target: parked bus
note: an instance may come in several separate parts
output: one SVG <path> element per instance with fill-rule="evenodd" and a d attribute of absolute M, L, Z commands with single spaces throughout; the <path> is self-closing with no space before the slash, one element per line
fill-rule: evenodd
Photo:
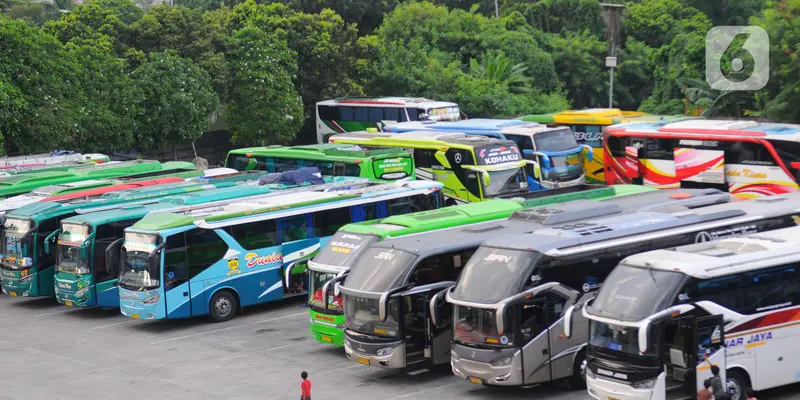
<path fill-rule="evenodd" d="M 50 249 L 55 250 L 56 239 L 60 231 L 60 222 L 79 213 L 96 212 L 109 207 L 118 208 L 122 205 L 135 206 L 156 202 L 162 197 L 230 186 L 237 183 L 223 181 L 212 183 L 184 182 L 108 193 L 96 199 L 90 200 L 77 199 L 64 202 L 39 202 L 27 205 L 11 212 L 6 215 L 4 228 L 0 233 L 3 247 L 0 251 L 0 260 L 2 271 L 2 290 L 8 295 L 21 297 L 54 296 L 53 280 L 57 256 Z"/>
<path fill-rule="evenodd" d="M 457 103 L 437 101 L 420 98 L 394 97 L 373 98 L 358 97 L 350 97 L 318 102 L 316 106 L 317 143 L 328 143 L 328 138 L 334 134 L 357 131 L 364 131 L 369 128 L 376 128 L 380 130 L 385 126 L 398 122 L 423 120 L 446 121 L 457 121 L 461 119 L 461 112 Z"/>
<path fill-rule="evenodd" d="M 508 220 L 486 222 L 408 236 L 370 245 L 352 264 L 351 270 L 342 284 L 336 285 L 341 293 L 345 320 L 345 353 L 349 359 L 367 365 L 393 369 L 451 362 L 451 340 L 452 322 L 448 320 L 454 306 L 444 303 L 444 295 L 462 275 L 461 282 L 475 283 L 487 290 L 503 291 L 504 280 L 517 279 L 516 269 L 517 261 L 511 266 L 495 266 L 490 273 L 478 271 L 479 277 L 464 266 L 480 264 L 486 251 L 478 249 L 485 240 L 504 236 L 508 242 L 544 226 L 541 222 L 550 223 L 560 221 L 558 216 L 549 220 L 545 218 L 550 211 L 582 209 L 591 210 L 601 209 L 610 213 L 616 210 L 669 209 L 728 201 L 729 195 L 711 189 L 686 192 L 676 196 L 656 191 L 597 201 L 581 200 L 516 211 Z M 490 354 L 500 353 L 503 345 L 497 337 L 497 347 L 486 352 Z M 563 220 L 568 222 L 575 213 L 563 212 Z M 471 349 L 476 353 L 484 351 L 485 347 Z M 578 213 L 582 216 L 593 217 L 590 212 Z M 457 366 L 458 358 L 454 358 L 453 365 Z M 457 336 L 455 340 L 466 340 Z"/>
<path fill-rule="evenodd" d="M 780 124 L 749 121 L 711 120 L 690 120 L 673 123 L 633 123 L 610 127 L 606 136 L 605 151 L 610 162 L 606 163 L 606 180 L 610 183 L 631 182 L 661 188 L 696 187 L 711 187 L 721 189 L 743 199 L 792 192 L 798 189 L 797 180 L 800 176 L 800 125 Z"/>
<path fill-rule="evenodd" d="M 441 183 L 421 181 L 400 181 L 391 183 L 366 182 L 337 187 L 316 186 L 300 193 L 275 196 L 265 199 L 228 204 L 217 209 L 150 215 L 125 230 L 125 238 L 120 257 L 122 264 L 119 282 L 120 305 L 122 314 L 135 319 L 163 319 L 208 315 L 216 322 L 231 320 L 241 307 L 307 294 L 308 288 L 305 263 L 319 251 L 320 243 L 347 223 L 386 217 L 394 205 L 424 193 L 428 198 L 424 203 L 432 209 L 441 206 Z"/>
<path fill-rule="evenodd" d="M 68 163 L 101 163 L 110 161 L 110 158 L 104 154 L 89 153 L 85 154 L 77 153 L 67 151 L 57 152 L 17 156 L 11 157 L 4 157 L 0 158 L 0 169 L 46 165 L 52 165 Z"/>
<path fill-rule="evenodd" d="M 593 160 L 583 159 L 588 162 L 585 166 L 587 183 L 602 183 L 606 181 L 604 173 L 603 134 L 609 126 L 622 123 L 633 122 L 677 121 L 696 118 L 685 116 L 667 116 L 649 115 L 641 112 L 631 111 L 622 111 L 618 109 L 596 108 L 597 109 L 571 110 L 551 114 L 523 116 L 519 119 L 526 121 L 536 122 L 553 126 L 568 126 L 573 131 L 578 144 L 591 146 L 594 150 Z"/>
<path fill-rule="evenodd" d="M 528 192 L 527 175 L 524 168 L 526 164 L 533 164 L 537 180 L 539 176 L 539 165 L 534 161 L 524 159 L 516 145 L 512 141 L 460 133 L 446 133 L 431 131 L 414 131 L 403 133 L 365 133 L 357 132 L 331 136 L 330 142 L 340 144 L 353 144 L 369 148 L 401 148 L 412 152 L 418 177 L 425 179 L 438 181 L 444 184 L 443 194 L 448 198 L 447 205 L 480 201 L 491 198 L 508 198 Z"/>
<path fill-rule="evenodd" d="M 294 170 L 305 167 L 315 167 L 320 169 L 323 175 L 330 176 L 342 176 L 361 177 L 373 180 L 391 181 L 405 178 L 416 179 L 413 159 L 410 153 L 399 151 L 395 149 L 378 149 L 366 150 L 355 145 L 333 144 L 320 144 L 301 146 L 270 146 L 238 149 L 229 152 L 225 166 L 241 171 L 256 170 L 276 173 Z"/>
<path fill-rule="evenodd" d="M 194 168 L 193 163 L 181 162 L 174 162 L 160 163 L 156 161 L 128 161 L 126 162 L 112 162 L 89 166 L 73 168 L 64 171 L 36 172 L 7 177 L 0 179 L 0 199 L 15 195 L 26 193 L 43 186 L 98 179 L 126 178 L 130 179 L 153 178 L 165 176 L 174 176 L 184 174 L 189 177 L 203 174 Z"/>
<path fill-rule="evenodd" d="M 795 383 L 800 365 L 796 316 L 800 302 L 800 239 L 800 226 L 746 236 L 644 253 L 628 257 L 615 268 L 593 302 L 583 308 L 582 315 L 591 321 L 586 372 L 589 395 L 596 399 L 648 399 L 691 398 L 711 375 L 710 367 L 715 364 L 720 370 L 719 374 L 733 400 L 744 400 L 747 387 L 759 391 Z"/>
<path fill-rule="evenodd" d="M 541 167 L 541 184 L 534 178 L 535 174 L 531 166 L 527 169 L 529 189 L 533 190 L 546 189 L 585 184 L 584 164 L 590 162 L 593 157 L 593 149 L 587 145 L 578 145 L 571 130 L 567 127 L 549 127 L 537 123 L 511 119 L 471 119 L 454 122 L 408 122 L 395 124 L 385 129 L 390 132 L 408 132 L 418 130 L 427 130 L 473 134 L 512 140 L 522 152 L 525 158 L 536 161 Z"/>
<path fill-rule="evenodd" d="M 399 215 L 395 212 L 390 212 L 393 216 L 386 218 L 346 225 L 337 231 L 314 258 L 308 262 L 310 286 L 309 299 L 310 326 L 312 337 L 319 342 L 344 346 L 344 318 L 340 296 L 323 296 L 323 293 L 329 293 L 335 283 L 343 280 L 353 261 L 357 259 L 370 244 L 409 235 L 507 218 L 514 212 L 525 208 L 579 199 L 599 200 L 656 190 L 634 185 L 619 185 L 611 187 L 582 185 L 529 194 L 530 198 L 496 199 L 490 201 L 450 207 L 441 210 L 421 211 L 412 204 L 398 206 L 405 212 L 414 212 L 407 215 Z"/>
<path fill-rule="evenodd" d="M 119 294 L 117 289 L 119 274 L 119 251 L 122 244 L 124 229 L 131 226 L 147 215 L 163 212 L 181 212 L 221 206 L 225 204 L 308 190 L 308 181 L 297 184 L 239 185 L 215 188 L 162 198 L 156 203 L 141 205 L 122 204 L 106 207 L 99 211 L 84 213 L 62 220 L 58 243 L 54 292 L 57 300 L 66 306 L 119 308 Z M 363 181 L 356 178 L 326 178 L 327 183 L 339 182 L 345 185 Z"/>

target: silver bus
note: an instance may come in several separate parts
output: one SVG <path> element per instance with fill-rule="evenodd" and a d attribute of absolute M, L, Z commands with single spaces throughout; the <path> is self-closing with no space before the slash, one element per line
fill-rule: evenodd
<path fill-rule="evenodd" d="M 526 386 L 565 378 L 575 387 L 584 387 L 582 364 L 587 355 L 588 320 L 574 311 L 593 298 L 611 271 L 624 257 L 645 251 L 660 249 L 794 226 L 797 220 L 800 193 L 753 200 L 698 207 L 702 202 L 658 209 L 643 209 L 627 215 L 612 202 L 576 205 L 568 203 L 540 208 L 536 217 L 546 226 L 530 234 L 494 238 L 485 242 L 466 265 L 456 286 L 446 292 L 447 301 L 453 304 L 452 366 L 454 374 L 477 384 L 507 386 Z"/>
<path fill-rule="evenodd" d="M 669 191 L 650 192 L 599 201 L 579 200 L 559 205 L 534 208 L 518 211 L 508 219 L 406 236 L 370 245 L 352 264 L 349 274 L 335 279 L 323 290 L 322 299 L 328 298 L 328 288 L 332 286 L 337 296 L 341 293 L 345 317 L 345 333 L 344 344 L 347 358 L 366 365 L 394 369 L 450 362 L 450 343 L 452 324 L 449 318 L 453 308 L 444 301 L 443 291 L 453 286 L 474 253 L 485 240 L 493 237 L 513 235 L 521 236 L 553 222 L 564 222 L 563 217 L 541 218 L 555 207 L 594 210 L 593 203 L 602 204 L 605 211 L 620 213 L 624 210 L 663 209 L 728 202 L 729 195 L 713 189 L 698 190 L 680 190 L 680 197 Z M 579 212 L 573 215 L 580 219 L 586 218 L 589 214 Z"/>

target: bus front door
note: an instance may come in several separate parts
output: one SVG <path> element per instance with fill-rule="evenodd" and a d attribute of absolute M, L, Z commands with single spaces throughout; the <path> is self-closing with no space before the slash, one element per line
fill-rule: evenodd
<path fill-rule="evenodd" d="M 305 262 L 313 256 L 320 248 L 319 238 L 315 237 L 311 214 L 304 214 L 279 219 L 277 228 L 279 233 L 278 241 L 281 245 L 283 266 L 281 275 L 283 290 L 283 297 L 294 296 L 307 293 L 308 285 Z"/>
<path fill-rule="evenodd" d="M 704 387 L 704 381 L 712 377 L 711 369 L 711 365 L 719 366 L 721 382 L 726 382 L 726 352 L 724 334 L 724 328 L 725 324 L 722 315 L 711 315 L 713 316 L 699 317 L 693 320 L 693 331 L 694 335 L 693 345 L 695 360 L 695 374 L 696 378 L 695 393 L 700 389 Z M 738 388 L 738 394 L 743 394 L 744 388 Z"/>
<path fill-rule="evenodd" d="M 555 329 L 561 325 L 561 315 L 565 309 L 566 299 L 552 292 L 547 291 L 539 293 L 530 299 L 522 300 L 517 307 L 517 319 L 522 347 L 522 383 L 526 385 L 549 382 L 558 377 L 562 368 L 555 366 L 554 361 L 560 365 L 565 359 L 558 358 L 568 347 L 569 338 L 559 338 L 563 333 L 563 329 Z M 571 369 L 571 360 L 566 368 Z"/>

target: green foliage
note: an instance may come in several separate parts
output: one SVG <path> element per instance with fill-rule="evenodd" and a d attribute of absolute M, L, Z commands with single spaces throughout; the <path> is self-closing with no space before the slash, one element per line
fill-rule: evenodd
<path fill-rule="evenodd" d="M 643 0 L 640 4 L 630 4 L 627 17 L 623 20 L 628 34 L 652 47 L 660 47 L 671 42 L 672 38 L 679 34 L 694 32 L 703 36 L 711 27 L 710 22 L 706 16 L 697 9 L 685 6 L 677 0 Z"/>
<path fill-rule="evenodd" d="M 600 0 L 551 0 L 529 1 L 503 0 L 502 10 L 505 15 L 515 11 L 522 13 L 532 27 L 545 32 L 565 34 L 587 31 L 591 34 L 599 37 L 603 35 L 605 27 L 600 11 Z"/>
<path fill-rule="evenodd" d="M 482 79 L 507 86 L 512 91 L 518 93 L 530 92 L 528 85 L 531 79 L 523 74 L 526 69 L 523 64 L 512 64 L 512 60 L 506 57 L 504 53 L 500 52 L 498 53 L 487 53 L 483 58 L 481 64 L 475 59 L 470 59 L 470 73 L 476 78 Z"/>
<path fill-rule="evenodd" d="M 248 27 L 234 32 L 232 59 L 233 83 L 232 100 L 228 110 L 227 120 L 234 134 L 233 143 L 251 145 L 288 144 L 293 140 L 303 123 L 303 107 L 302 102 L 292 83 L 292 78 L 297 69 L 295 62 L 296 55 L 290 50 L 284 40 L 266 34 L 258 28 Z"/>
<path fill-rule="evenodd" d="M 748 25 L 749 18 L 758 15 L 767 1 L 765 0 L 680 0 L 685 6 L 695 8 L 703 12 L 712 22 L 714 26 L 727 25 L 739 26 Z"/>
<path fill-rule="evenodd" d="M 208 125 L 209 117 L 219 104 L 219 100 L 211 86 L 211 80 L 205 72 L 190 61 L 166 52 L 150 54 L 150 60 L 141 65 L 133 71 L 132 78 L 141 91 L 145 99 L 141 104 L 142 108 L 138 118 L 141 124 L 136 140 L 136 147 L 140 150 L 160 149 L 168 145 L 197 139 Z"/>
<path fill-rule="evenodd" d="M 552 35 L 549 46 L 557 73 L 573 106 L 578 109 L 598 106 L 607 103 L 607 70 L 605 66 L 605 57 L 607 53 L 607 43 L 596 38 L 586 33 L 576 35 L 570 34 L 566 36 Z"/>

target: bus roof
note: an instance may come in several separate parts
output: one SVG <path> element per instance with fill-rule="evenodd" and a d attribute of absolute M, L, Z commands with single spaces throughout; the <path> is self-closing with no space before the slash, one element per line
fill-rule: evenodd
<path fill-rule="evenodd" d="M 592 108 L 594 109 L 574 110 L 568 110 L 557 113 L 547 114 L 531 115 L 520 117 L 520 120 L 550 124 L 558 123 L 559 124 L 585 124 L 610 125 L 622 122 L 626 119 L 640 117 L 647 114 L 635 111 L 623 111 L 619 109 L 611 108 Z"/>
<path fill-rule="evenodd" d="M 567 203 L 541 208 L 534 213 L 531 218 L 545 221 L 543 228 L 529 234 L 512 237 L 496 237 L 487 241 L 485 246 L 522 250 L 534 250 L 553 257 L 563 257 L 590 251 L 600 251 L 622 245 L 633 245 L 638 241 L 655 239 L 697 230 L 698 226 L 707 227 L 707 234 L 697 239 L 710 240 L 721 235 L 737 234 L 726 229 L 715 233 L 714 228 L 735 223 L 743 224 L 772 216 L 786 215 L 796 211 L 800 196 L 800 191 L 788 194 L 745 201 L 711 205 L 690 209 L 683 207 L 641 207 L 633 213 L 624 213 L 625 209 L 614 204 L 629 201 L 631 196 L 599 202 L 585 202 L 581 205 Z M 746 233 L 747 226 L 743 225 L 742 233 Z M 559 223 L 546 223 L 552 220 Z M 677 193 L 686 192 L 681 189 Z"/>
<path fill-rule="evenodd" d="M 296 146 L 281 146 L 277 145 L 261 147 L 256 147 L 236 149 L 229 152 L 229 154 L 243 154 L 248 156 L 255 155 L 259 156 L 290 157 L 299 157 L 315 159 L 322 159 L 326 158 L 339 159 L 358 159 L 374 157 L 393 157 L 409 154 L 398 149 L 371 149 L 367 150 L 355 145 L 345 144 L 328 143 L 326 144 L 319 144 Z"/>
<path fill-rule="evenodd" d="M 423 98 L 405 97 L 345 97 L 336 99 L 322 101 L 317 103 L 317 105 L 326 105 L 330 106 L 343 105 L 354 105 L 370 107 L 384 107 L 389 106 L 427 108 L 437 108 L 442 107 L 457 106 L 457 103 L 432 100 Z"/>
<path fill-rule="evenodd" d="M 357 182 L 343 182 L 312 186 L 298 192 L 251 198 L 244 201 L 228 203 L 220 206 L 195 210 L 187 210 L 181 213 L 162 213 L 155 215 L 149 215 L 135 224 L 132 228 L 138 230 L 160 230 L 193 226 L 208 229 L 214 229 L 246 222 L 253 222 L 302 213 L 308 213 L 323 209 L 325 204 L 337 201 L 350 200 L 360 203 L 365 203 L 372 199 L 379 197 L 385 200 L 408 196 L 412 193 L 429 193 L 441 189 L 443 183 L 428 181 L 397 181 L 390 183 L 380 183 L 361 179 Z"/>
<path fill-rule="evenodd" d="M 371 246 L 391 248 L 425 256 L 462 249 L 477 247 L 484 243 L 496 243 L 496 247 L 529 249 L 538 244 L 539 236 L 533 239 L 530 234 L 538 229 L 555 224 L 572 224 L 576 226 L 584 225 L 586 219 L 595 216 L 649 209 L 684 209 L 688 206 L 706 205 L 729 201 L 729 195 L 715 189 L 686 189 L 675 193 L 665 190 L 648 192 L 598 201 L 579 200 L 526 209 L 515 212 L 509 219 L 487 222 L 414 235 L 377 243 Z"/>
<path fill-rule="evenodd" d="M 772 139 L 800 141 L 800 125 L 790 124 L 761 122 L 746 120 L 714 120 L 693 119 L 676 122 L 653 122 L 647 123 L 633 122 L 610 127 L 608 132 L 617 133 L 625 133 L 629 132 L 639 134 L 643 133 L 689 135 L 695 135 L 699 138 L 712 136 L 747 137 L 766 137 Z"/>
<path fill-rule="evenodd" d="M 795 263 L 800 259 L 800 226 L 781 229 L 718 241 L 682 246 L 668 250 L 656 250 L 629 256 L 621 262 L 627 265 L 636 266 L 660 270 L 678 271 L 700 279 L 706 279 L 724 275 L 758 269 L 776 264 Z"/>
<path fill-rule="evenodd" d="M 333 136 L 329 139 L 333 143 L 337 140 L 341 140 L 349 142 L 357 142 L 363 144 L 374 144 L 379 146 L 398 147 L 410 146 L 435 148 L 448 147 L 462 147 L 515 145 L 512 141 L 488 137 L 471 135 L 463 133 L 432 131 L 411 131 L 403 133 L 399 133 L 381 132 L 377 133 L 361 132 L 355 132 L 339 134 Z"/>
<path fill-rule="evenodd" d="M 408 132 L 418 130 L 427 131 L 429 130 L 438 131 L 468 133 L 485 132 L 492 132 L 502 134 L 513 134 L 534 135 L 538 133 L 547 132 L 558 130 L 569 129 L 564 127 L 549 127 L 536 122 L 528 122 L 516 119 L 470 119 L 453 122 L 444 122 L 424 121 L 402 122 L 388 126 L 384 129 L 389 132 Z"/>
<path fill-rule="evenodd" d="M 394 216 L 378 220 L 348 224 L 339 230 L 347 232 L 378 235 L 385 239 L 391 237 L 398 237 L 414 233 L 443 229 L 450 227 L 506 218 L 515 211 L 531 207 L 581 199 L 591 199 L 598 200 L 620 196 L 655 191 L 656 189 L 639 185 L 617 185 L 608 187 L 595 187 L 590 190 L 545 196 L 533 199 L 494 199 L 482 202 L 472 203 L 439 209 Z"/>

